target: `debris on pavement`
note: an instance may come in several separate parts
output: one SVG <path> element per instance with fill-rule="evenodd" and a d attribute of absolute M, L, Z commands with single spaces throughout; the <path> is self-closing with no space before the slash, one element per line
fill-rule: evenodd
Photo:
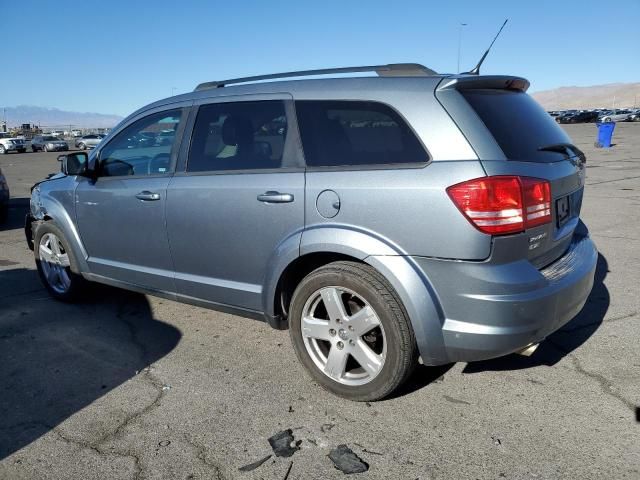
<path fill-rule="evenodd" d="M 239 471 L 244 472 L 248 472 L 256 469 L 271 458 L 272 456 L 271 454 L 267 456 L 252 463 L 238 468 Z"/>
<path fill-rule="evenodd" d="M 299 444 L 302 442 L 295 442 L 294 446 L 290 445 L 295 441 L 291 428 L 277 433 L 268 439 L 269 444 L 270 444 L 275 455 L 279 457 L 290 457 L 297 451 L 300 449 Z"/>
<path fill-rule="evenodd" d="M 328 456 L 334 464 L 335 468 L 340 470 L 346 474 L 360 473 L 365 472 L 369 469 L 369 465 L 361 459 L 345 444 L 341 444 L 331 451 Z"/>
<path fill-rule="evenodd" d="M 171 441 L 169 440 L 163 440 L 158 443 L 158 446 L 163 447 L 169 446 L 171 443 Z"/>
<path fill-rule="evenodd" d="M 321 424 L 320 430 L 324 433 L 325 433 L 332 429 L 335 425 L 330 423 L 326 423 L 322 425 Z"/>
<path fill-rule="evenodd" d="M 284 477 L 283 476 L 283 480 L 288 480 L 293 464 L 293 461 L 290 461 L 289 465 Z"/>

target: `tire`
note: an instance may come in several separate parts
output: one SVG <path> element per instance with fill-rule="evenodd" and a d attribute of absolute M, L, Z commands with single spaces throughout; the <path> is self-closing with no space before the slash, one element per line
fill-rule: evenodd
<path fill-rule="evenodd" d="M 302 280 L 293 294 L 289 317 L 290 335 L 296 355 L 314 380 L 327 390 L 346 399 L 357 401 L 370 401 L 382 399 L 390 394 L 406 381 L 417 365 L 418 355 L 414 333 L 407 314 L 397 294 L 383 276 L 369 265 L 345 261 L 328 264 L 313 271 Z M 330 308 L 326 308 L 325 299 L 337 299 Z M 303 335 L 303 317 L 311 320 L 306 321 Z M 356 358 L 364 359 L 368 362 L 360 362 Z"/>
<path fill-rule="evenodd" d="M 34 146 L 31 147 L 33 153 L 37 153 L 38 151 L 38 149 Z"/>
<path fill-rule="evenodd" d="M 42 149 L 43 152 L 48 152 L 48 148 L 45 144 Z"/>
<path fill-rule="evenodd" d="M 612 120 L 611 118 L 605 118 L 604 121 L 605 123 L 609 123 L 613 121 Z"/>
<path fill-rule="evenodd" d="M 34 254 L 38 273 L 43 284 L 51 296 L 58 300 L 66 302 L 73 302 L 78 300 L 86 282 L 82 277 L 72 271 L 72 265 L 75 269 L 77 264 L 73 253 L 68 246 L 68 242 L 59 228 L 51 222 L 45 222 L 38 227 L 35 233 L 34 244 Z M 57 240 L 58 244 L 53 243 Z"/>
<path fill-rule="evenodd" d="M 6 204 L 0 205 L 0 224 L 2 224 L 6 222 L 8 218 L 8 203 Z"/>
<path fill-rule="evenodd" d="M 0 144 L 0 154 L 7 154 L 7 152 L 4 146 L 5 145 Z"/>
<path fill-rule="evenodd" d="M 21 149 L 20 148 L 19 153 L 25 153 L 26 151 L 26 149 Z"/>
<path fill-rule="evenodd" d="M 81 143 L 77 146 L 82 150 L 86 150 L 86 145 L 83 143 Z"/>

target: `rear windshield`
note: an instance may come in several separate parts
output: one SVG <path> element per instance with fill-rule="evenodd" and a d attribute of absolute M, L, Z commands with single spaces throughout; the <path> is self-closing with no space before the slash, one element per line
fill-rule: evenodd
<path fill-rule="evenodd" d="M 567 157 L 561 153 L 552 151 L 542 151 L 538 149 L 554 145 L 571 143 L 570 138 L 547 112 L 532 98 L 524 92 L 508 90 L 486 89 L 467 89 L 460 92 L 482 120 L 495 139 L 508 159 L 522 161 L 543 162 L 541 163 L 560 161 Z"/>

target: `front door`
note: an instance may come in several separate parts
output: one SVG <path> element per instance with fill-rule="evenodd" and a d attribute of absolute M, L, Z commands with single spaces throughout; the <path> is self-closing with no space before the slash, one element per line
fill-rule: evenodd
<path fill-rule="evenodd" d="M 76 191 L 76 212 L 79 232 L 89 256 L 88 261 L 91 273 L 97 275 L 154 290 L 174 292 L 173 267 L 165 226 L 165 213 L 167 189 L 172 173 L 177 150 L 176 132 L 187 111 L 175 109 L 148 115 L 136 121 L 112 138 L 99 152 L 96 181 L 81 178 Z"/>
<path fill-rule="evenodd" d="M 304 171 L 293 134 L 289 134 L 286 110 L 291 107 L 284 98 L 259 101 L 224 102 L 201 105 L 197 114 L 185 171 L 174 176 L 167 190 L 167 229 L 175 266 L 175 277 L 177 293 L 184 296 L 258 312 L 262 310 L 261 294 L 268 261 L 287 238 L 300 232 L 304 224 Z"/>

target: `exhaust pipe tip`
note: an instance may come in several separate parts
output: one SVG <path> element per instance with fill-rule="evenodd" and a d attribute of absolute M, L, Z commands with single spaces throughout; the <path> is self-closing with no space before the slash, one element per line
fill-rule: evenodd
<path fill-rule="evenodd" d="M 538 343 L 533 343 L 516 352 L 514 353 L 516 353 L 523 356 L 530 357 L 536 351 L 540 344 Z"/>

